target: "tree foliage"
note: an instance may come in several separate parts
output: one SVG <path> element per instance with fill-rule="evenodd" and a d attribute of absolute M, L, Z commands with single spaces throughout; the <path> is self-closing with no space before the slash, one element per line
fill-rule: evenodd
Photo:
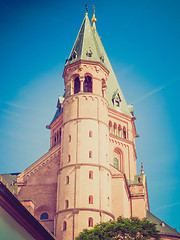
<path fill-rule="evenodd" d="M 156 228 L 156 224 L 150 222 L 146 219 L 141 220 L 137 218 L 133 217 L 129 219 L 120 217 L 117 220 L 103 223 L 95 225 L 95 227 L 91 229 L 87 230 L 87 229 L 83 230 L 76 239 L 77 240 L 108 240 L 112 239 L 123 240 L 143 240 L 153 238 L 158 240 L 160 237 L 159 232 Z"/>

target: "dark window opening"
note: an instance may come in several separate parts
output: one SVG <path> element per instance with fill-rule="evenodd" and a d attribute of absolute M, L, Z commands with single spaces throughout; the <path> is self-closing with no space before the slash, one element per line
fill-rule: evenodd
<path fill-rule="evenodd" d="M 65 220 L 63 223 L 63 230 L 64 232 L 67 228 L 67 222 Z"/>
<path fill-rule="evenodd" d="M 84 92 L 91 92 L 92 94 L 92 78 L 90 76 L 86 76 L 85 79 L 83 86 L 84 84 Z"/>
<path fill-rule="evenodd" d="M 66 176 L 66 184 L 69 184 L 69 176 Z"/>
<path fill-rule="evenodd" d="M 92 138 L 92 131 L 89 131 L 89 137 Z"/>
<path fill-rule="evenodd" d="M 91 194 L 89 197 L 89 204 L 93 204 L 93 196 Z"/>
<path fill-rule="evenodd" d="M 88 221 L 88 225 L 89 227 L 93 227 L 93 218 L 91 217 L 89 217 Z"/>
<path fill-rule="evenodd" d="M 114 158 L 113 164 L 116 169 L 119 169 L 119 165 L 118 160 L 117 158 Z"/>
<path fill-rule="evenodd" d="M 67 199 L 65 202 L 65 208 L 68 208 L 69 206 L 69 201 Z"/>
<path fill-rule="evenodd" d="M 89 179 L 93 179 L 93 171 L 89 171 Z"/>
<path fill-rule="evenodd" d="M 59 140 L 61 143 L 61 127 L 59 130 Z"/>
<path fill-rule="evenodd" d="M 126 139 L 126 132 L 127 131 L 123 130 L 123 138 Z"/>
<path fill-rule="evenodd" d="M 80 91 L 80 82 L 79 77 L 76 77 L 74 81 L 74 94 L 81 92 Z"/>
<path fill-rule="evenodd" d="M 45 220 L 49 218 L 48 213 L 45 212 L 41 214 L 40 217 L 41 220 Z"/>

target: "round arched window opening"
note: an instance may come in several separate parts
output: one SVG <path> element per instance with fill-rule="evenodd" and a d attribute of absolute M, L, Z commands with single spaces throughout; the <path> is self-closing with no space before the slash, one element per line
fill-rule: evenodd
<path fill-rule="evenodd" d="M 89 179 L 93 179 L 93 171 L 89 171 Z"/>
<path fill-rule="evenodd" d="M 46 220 L 49 219 L 49 216 L 47 212 L 43 212 L 40 216 L 41 221 L 42 220 Z"/>
<path fill-rule="evenodd" d="M 80 82 L 79 77 L 76 77 L 74 81 L 74 94 L 81 92 L 80 91 Z"/>
<path fill-rule="evenodd" d="M 93 227 L 93 218 L 91 217 L 89 217 L 88 221 L 88 225 L 89 227 Z"/>
<path fill-rule="evenodd" d="M 86 76 L 85 79 L 83 86 L 84 90 L 84 92 L 91 92 L 92 94 L 92 78 L 90 76 Z"/>
<path fill-rule="evenodd" d="M 69 208 L 69 201 L 67 199 L 65 202 L 65 208 Z"/>
<path fill-rule="evenodd" d="M 117 169 L 119 169 L 119 162 L 117 158 L 114 158 L 113 163 L 114 167 Z"/>
<path fill-rule="evenodd" d="M 93 196 L 91 194 L 89 197 L 89 204 L 93 204 Z"/>

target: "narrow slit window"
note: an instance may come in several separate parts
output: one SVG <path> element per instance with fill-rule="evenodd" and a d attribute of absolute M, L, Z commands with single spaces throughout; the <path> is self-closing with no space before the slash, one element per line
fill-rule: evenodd
<path fill-rule="evenodd" d="M 92 131 L 89 131 L 89 138 L 92 138 Z"/>
<path fill-rule="evenodd" d="M 67 199 L 65 202 L 65 208 L 68 208 L 69 206 L 69 201 Z"/>
<path fill-rule="evenodd" d="M 92 151 L 89 151 L 89 158 L 92 158 Z"/>
<path fill-rule="evenodd" d="M 59 130 L 59 140 L 61 143 L 61 127 Z"/>
<path fill-rule="evenodd" d="M 93 179 L 93 171 L 89 171 L 89 179 Z"/>
<path fill-rule="evenodd" d="M 69 176 L 66 176 L 66 184 L 69 184 Z"/>
<path fill-rule="evenodd" d="M 93 196 L 91 194 L 89 197 L 89 204 L 93 204 Z"/>
<path fill-rule="evenodd" d="M 127 137 L 126 133 L 126 129 L 127 128 L 123 127 L 123 138 L 126 139 Z"/>
<path fill-rule="evenodd" d="M 88 221 L 88 225 L 89 227 L 93 227 L 93 218 L 91 217 L 89 217 Z"/>
<path fill-rule="evenodd" d="M 63 223 L 63 230 L 64 232 L 67 228 L 67 222 L 65 220 Z"/>
<path fill-rule="evenodd" d="M 107 201 L 109 207 L 110 205 L 110 198 L 108 196 Z"/>

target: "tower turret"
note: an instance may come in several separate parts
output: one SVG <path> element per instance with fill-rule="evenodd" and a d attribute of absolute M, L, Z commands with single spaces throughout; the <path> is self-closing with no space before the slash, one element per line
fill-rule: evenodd
<path fill-rule="evenodd" d="M 88 227 L 92 227 L 96 224 L 103 221 L 108 221 L 114 218 L 111 209 L 111 182 L 109 164 L 109 150 L 108 146 L 109 142 L 108 115 L 108 103 L 105 98 L 106 84 L 109 72 L 101 58 L 100 52 L 87 14 L 86 14 L 72 51 L 68 60 L 67 60 L 63 75 L 65 86 L 65 99 L 63 102 L 63 124 L 61 130 L 61 159 L 58 175 L 56 225 L 57 227 L 56 234 L 61 239 L 74 239 L 80 231 Z"/>

